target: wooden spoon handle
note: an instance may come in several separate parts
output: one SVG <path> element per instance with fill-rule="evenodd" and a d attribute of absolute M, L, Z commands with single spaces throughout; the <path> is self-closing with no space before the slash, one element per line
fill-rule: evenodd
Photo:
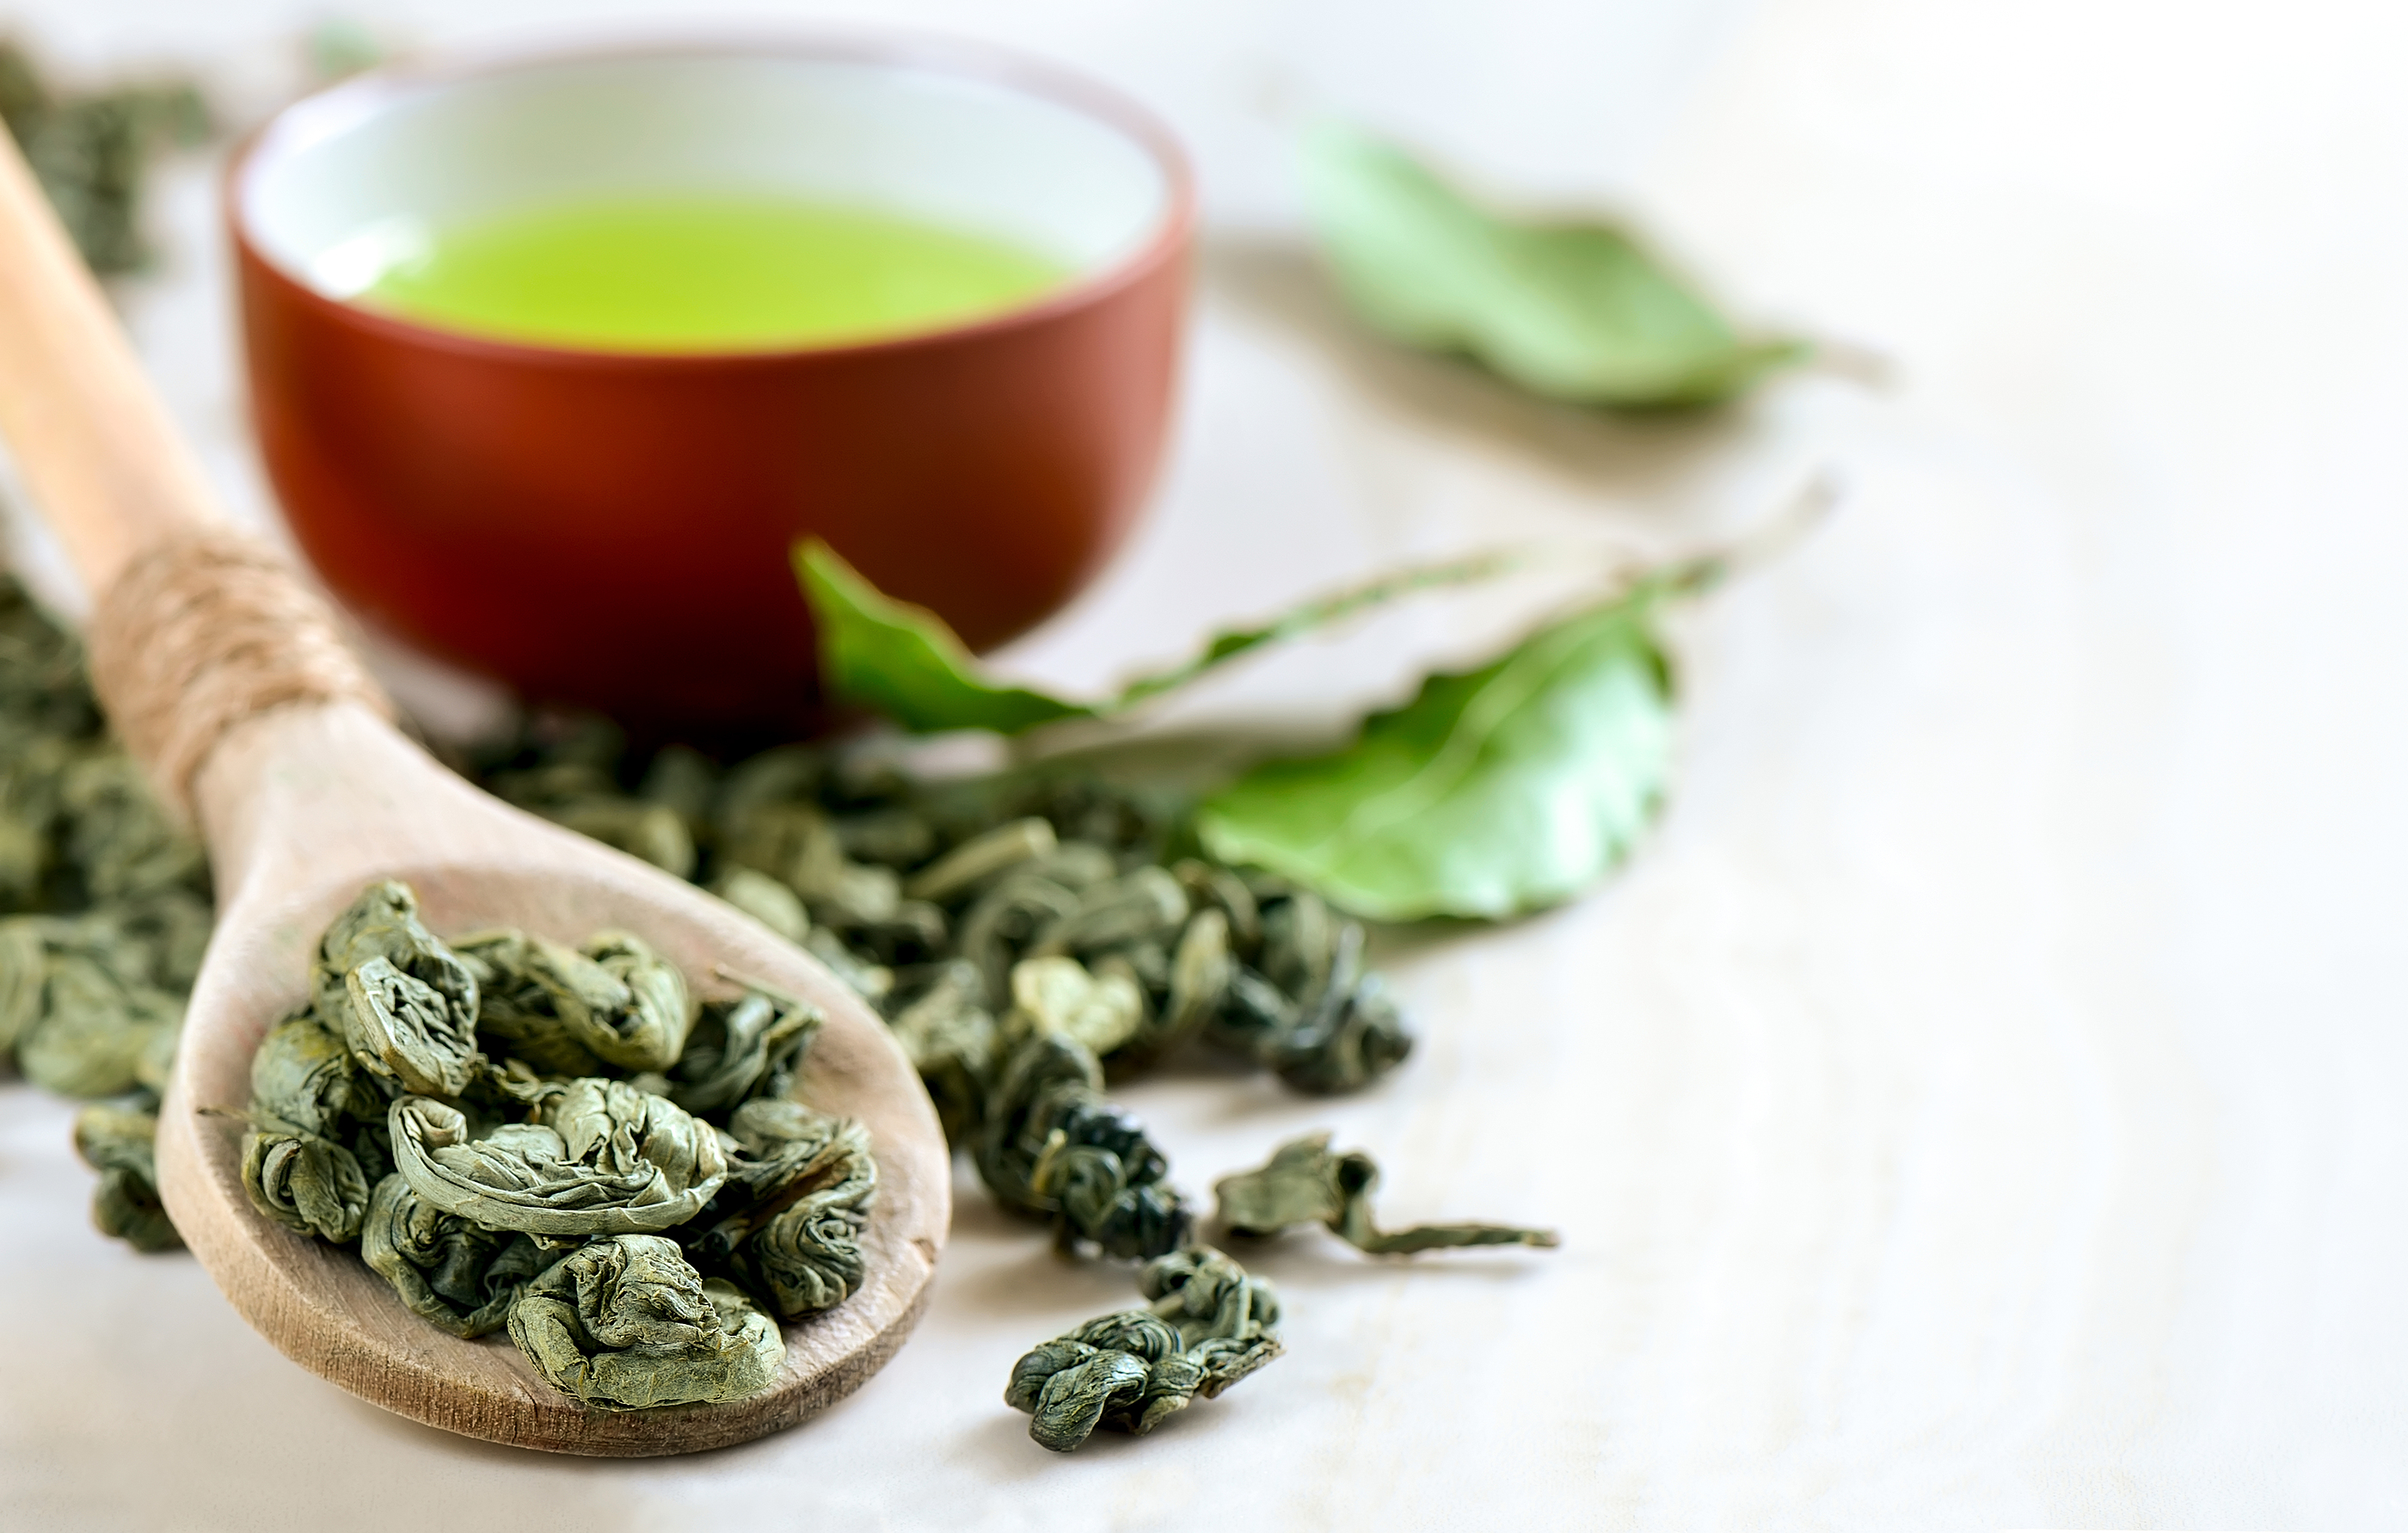
<path fill-rule="evenodd" d="M 97 283 L 88 271 L 12 139 L 0 131 L 0 425 L 38 508 L 59 535 L 96 600 L 137 553 L 183 530 L 223 521 L 200 468 L 156 397 Z"/>
<path fill-rule="evenodd" d="M 187 808 L 192 779 L 222 737 L 236 724 L 274 707 L 310 701 L 354 701 L 389 716 L 391 705 L 342 642 L 329 609 L 276 554 L 226 521 L 109 309 L 13 142 L 0 131 L 0 426 L 44 516 L 59 533 L 95 601 L 89 640 L 95 687 L 118 730 L 173 807 Z"/>

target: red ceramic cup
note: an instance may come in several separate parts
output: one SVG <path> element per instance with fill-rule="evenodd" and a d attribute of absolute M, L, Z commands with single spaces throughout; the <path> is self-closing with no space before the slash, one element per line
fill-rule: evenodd
<path fill-rule="evenodd" d="M 817 693 L 810 626 L 788 562 L 795 539 L 820 534 L 884 590 L 937 610 L 976 648 L 1006 641 L 1056 610 L 1098 571 L 1130 530 L 1161 455 L 1182 326 L 1192 220 L 1190 182 L 1177 149 L 1149 117 L 1105 92 L 1029 65 L 916 44 L 787 41 L 528 57 L 362 77 L 294 105 L 243 148 L 227 182 L 252 409 L 266 466 L 296 538 L 331 587 L 359 611 L 428 650 L 509 682 L 531 699 L 595 705 L 652 725 L 742 728 L 805 717 Z M 432 224 L 607 192 L 784 192 L 999 236 L 1054 257 L 1074 274 L 1066 284 L 1002 315 L 873 343 L 702 354 L 621 354 L 480 338 L 380 313 L 355 301 L 394 249 Z"/>

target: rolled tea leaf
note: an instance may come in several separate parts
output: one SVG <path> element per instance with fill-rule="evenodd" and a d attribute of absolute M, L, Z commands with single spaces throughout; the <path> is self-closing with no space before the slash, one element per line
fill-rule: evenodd
<path fill-rule="evenodd" d="M 1306 136 L 1302 155 L 1307 205 L 1321 247 L 1351 308 L 1372 327 L 1409 346 L 1470 354 L 1512 383 L 1538 394 L 1581 403 L 1634 409 L 1708 405 L 1730 398 L 1777 369 L 1804 360 L 1811 348 L 1795 339 L 1748 339 L 1692 288 L 1672 275 L 1623 229 L 1601 222 L 1536 222 L 1509 219 L 1480 207 L 1405 152 L 1353 127 L 1327 123 Z"/>
<path fill-rule="evenodd" d="M 456 939 L 452 946 L 477 979 L 481 998 L 478 1027 L 494 1054 L 517 1057 L 538 1071 L 550 1076 L 584 1077 L 604 1074 L 604 1062 L 587 1046 L 587 1038 L 604 1029 L 593 1020 L 625 1009 L 634 1004 L 626 986 L 592 959 L 575 949 L 515 929 L 503 928 L 476 933 Z"/>
<path fill-rule="evenodd" d="M 890 1028 L 930 1094 L 950 1144 L 957 1149 L 968 1143 L 982 1115 L 985 1095 L 990 1087 L 997 1044 L 997 1026 L 982 1004 L 984 985 L 977 966 L 960 959 L 935 966 L 935 975 L 914 988 L 888 1019 Z"/>
<path fill-rule="evenodd" d="M 1378 976 L 1363 967 L 1364 933 L 1361 923 L 1338 917 L 1312 892 L 1273 882 L 1261 902 L 1261 937 L 1255 953 L 1264 970 L 1232 963 L 1200 1030 L 1206 1041 L 1271 1067 L 1297 1089 L 1326 1095 L 1359 1090 L 1404 1061 L 1413 1046 L 1412 1033 Z"/>
<path fill-rule="evenodd" d="M 101 1175 L 93 1197 L 93 1218 L 96 1228 L 146 1252 L 181 1248 L 182 1242 L 157 1193 L 154 1147 L 157 1123 L 155 1113 L 134 1106 L 97 1103 L 85 1106 L 77 1117 L 73 1142 L 80 1158 Z"/>
<path fill-rule="evenodd" d="M 466 965 L 419 921 L 416 895 L 407 885 L 390 880 L 369 886 L 326 931 L 312 969 L 312 995 L 321 1016 L 338 1024 L 365 1068 L 408 1091 L 444 1095 L 459 1095 L 483 1063 L 475 1042 L 480 998 L 476 978 Z"/>
<path fill-rule="evenodd" d="M 357 1238 L 369 1197 L 368 1180 L 351 1151 L 330 1140 L 263 1120 L 244 1136 L 241 1176 L 247 1194 L 257 1211 L 291 1229 L 341 1245 Z"/>
<path fill-rule="evenodd" d="M 741 1180 L 748 1200 L 715 1224 L 700 1242 L 705 1252 L 729 1258 L 738 1275 L 783 1319 L 831 1309 L 859 1288 L 867 1267 L 859 1242 L 875 1198 L 878 1176 L 867 1132 L 857 1121 L 819 1113 L 793 1100 L 758 1099 L 746 1103 L 730 1120 L 730 1132 L 744 1150 L 733 1164 L 731 1183 Z"/>
<path fill-rule="evenodd" d="M 797 999 L 752 989 L 736 1001 L 704 1003 L 693 1035 L 672 1073 L 666 1095 L 680 1106 L 695 1115 L 726 1112 L 756 1097 L 782 1097 L 791 1086 L 809 1044 L 824 1020 L 817 1008 Z"/>
<path fill-rule="evenodd" d="M 346 1040 L 311 1007 L 304 1007 L 272 1026 L 253 1054 L 251 1075 L 252 1110 L 309 1133 L 338 1140 L 348 1137 L 356 1121 L 382 1121 L 390 1100 L 353 1055 Z"/>
<path fill-rule="evenodd" d="M 393 1081 L 400 1091 L 453 1097 L 466 1092 L 483 1058 L 475 1046 L 473 1030 L 458 1028 L 445 998 L 433 988 L 398 969 L 387 958 L 374 957 L 346 974 L 345 1038 L 352 1054 L 368 1071 Z"/>
<path fill-rule="evenodd" d="M 779 879 L 749 867 L 733 867 L 725 870 L 710 884 L 711 892 L 760 922 L 789 942 L 800 944 L 810 932 L 810 918 L 806 908 L 795 891 Z"/>
<path fill-rule="evenodd" d="M 1123 947 L 1135 942 L 1168 940 L 1177 933 L 1189 913 L 1187 896 L 1176 878 L 1165 869 L 1150 865 L 1082 891 L 1078 907 L 1038 931 L 1027 955 L 1038 958 L 1065 954 L 1082 955 Z"/>
<path fill-rule="evenodd" d="M 577 949 L 514 929 L 496 929 L 459 938 L 456 948 L 479 981 L 482 1002 L 478 1026 L 500 1052 L 516 1055 L 547 1075 L 594 1076 L 607 1069 L 664 1071 L 678 1061 L 696 1010 L 681 973 L 631 933 L 600 932 Z"/>
<path fill-rule="evenodd" d="M 1375 1162 L 1359 1150 L 1336 1155 L 1329 1150 L 1329 1133 L 1310 1135 L 1281 1145 L 1264 1167 L 1223 1179 L 1214 1185 L 1220 1221 L 1235 1233 L 1263 1237 L 1297 1224 L 1319 1222 L 1360 1250 L 1376 1254 L 1408 1254 L 1435 1249 L 1511 1244 L 1552 1248 L 1559 1243 L 1553 1230 L 1479 1223 L 1425 1224 L 1389 1232 L 1378 1229 L 1370 1207 L 1370 1193 L 1380 1175 Z"/>
<path fill-rule="evenodd" d="M 613 1410 L 738 1400 L 768 1387 L 784 1354 L 778 1327 L 729 1282 L 704 1280 L 684 1259 L 674 1241 L 655 1236 L 620 1235 L 580 1248 L 532 1280 L 509 1309 L 508 1327 L 512 1340 L 550 1383 L 591 1406 Z"/>
<path fill-rule="evenodd" d="M 1541 629 L 1501 658 L 1472 672 L 1431 676 L 1405 707 L 1369 716 L 1353 744 L 1322 757 L 1265 762 L 1204 802 L 1196 829 L 1208 851 L 1224 861 L 1264 867 L 1363 916 L 1398 921 L 1440 916 L 1499 918 L 1569 899 L 1625 855 L 1658 808 L 1671 760 L 1671 688 L 1669 667 L 1649 621 L 1662 587 L 1653 586 Z"/>
<path fill-rule="evenodd" d="M 595 933 L 580 950 L 624 988 L 630 999 L 624 1010 L 578 1020 L 589 1032 L 580 1032 L 580 1041 L 607 1063 L 630 1070 L 666 1070 L 680 1059 L 696 1011 L 681 971 L 635 935 L 618 930 Z"/>
<path fill-rule="evenodd" d="M 374 1190 L 362 1222 L 360 1240 L 362 1260 L 389 1282 L 408 1309 L 452 1335 L 469 1340 L 504 1327 L 509 1309 L 529 1280 L 552 1263 L 524 1234 L 489 1229 L 437 1208 L 418 1195 L 402 1175 L 386 1176 Z"/>
<path fill-rule="evenodd" d="M 541 1087 L 537 1122 L 503 1124 L 479 1136 L 460 1109 L 430 1098 L 405 1095 L 391 1108 L 390 1130 L 396 1168 L 418 1194 L 439 1208 L 493 1228 L 553 1237 L 579 1237 L 666 1230 L 695 1217 L 724 1182 L 728 1167 L 715 1131 L 666 1100 L 616 1080 L 588 1078 Z"/>
<path fill-rule="evenodd" d="M 1098 1057 L 1113 1052 L 1137 1036 L 1147 1021 L 1144 996 L 1136 981 L 1125 974 L 1093 975 L 1076 960 L 1065 957 L 1038 957 L 1024 960 L 1012 967 L 1010 983 L 1013 1009 L 1003 1023 L 1004 1036 L 1012 1040 L 1041 1034 L 1071 1037 Z"/>
<path fill-rule="evenodd" d="M 1052 1451 L 1069 1453 L 1083 1443 L 1098 1426 L 1136 1434 L 1148 1433 L 1197 1397 L 1211 1398 L 1279 1355 L 1279 1304 L 1273 1288 L 1211 1246 L 1190 1246 L 1151 1261 L 1140 1274 L 1140 1290 L 1152 1306 L 1103 1316 L 1029 1352 L 1015 1364 L 1005 1395 L 1007 1404 L 1031 1413 L 1030 1437 Z"/>
<path fill-rule="evenodd" d="M 180 1025 L 183 1006 L 179 998 L 125 976 L 123 969 L 141 966 L 139 958 L 108 943 L 69 939 L 45 946 L 36 1015 L 18 1039 L 16 1063 L 28 1080 L 58 1094 L 88 1099 L 122 1095 L 140 1088 L 145 1058 L 162 1034 L 172 1034 Z M 87 925 L 79 935 L 87 936 L 94 930 Z"/>
<path fill-rule="evenodd" d="M 1039 817 L 1024 817 L 985 831 L 956 846 L 930 865 L 912 875 L 904 887 L 909 897 L 940 902 L 952 900 L 1004 872 L 1053 852 L 1059 843 L 1052 823 Z"/>
<path fill-rule="evenodd" d="M 1091 1242 L 1106 1255 L 1125 1259 L 1157 1256 L 1177 1248 L 1192 1219 L 1178 1192 L 1166 1179 L 1168 1163 L 1135 1119 L 1102 1097 L 1100 1066 L 1086 1047 L 1065 1034 L 1038 1034 L 1018 1046 L 1007 1061 L 992 1092 L 973 1156 L 984 1184 L 1006 1208 L 1051 1222 L 1064 1245 Z"/>

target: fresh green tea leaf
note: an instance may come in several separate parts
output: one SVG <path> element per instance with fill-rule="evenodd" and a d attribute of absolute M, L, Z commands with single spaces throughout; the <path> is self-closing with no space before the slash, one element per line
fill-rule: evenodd
<path fill-rule="evenodd" d="M 1481 208 L 1405 152 L 1354 128 L 1326 123 L 1307 136 L 1303 155 L 1306 198 L 1323 250 L 1346 297 L 1363 319 L 1396 340 L 1425 349 L 1468 353 L 1518 385 L 1536 393 L 1582 403 L 1626 408 L 1699 406 L 1727 400 L 1774 369 L 1802 360 L 1810 349 L 1798 340 L 1747 340 L 1701 296 L 1658 265 L 1626 231 L 1602 223 L 1542 223 L 1512 221 Z"/>
<path fill-rule="evenodd" d="M 1243 654 L 1318 629 L 1414 592 L 1489 578 L 1519 566 L 1512 556 L 1495 555 L 1408 569 L 1335 594 L 1310 599 L 1263 625 L 1221 631 L 1189 660 L 1128 683 L 1116 696 L 1096 704 L 1081 704 L 987 680 L 959 638 L 932 612 L 886 598 L 823 542 L 813 539 L 796 545 L 796 567 L 820 628 L 823 674 L 832 693 L 876 710 L 915 733 L 978 728 L 1009 734 L 1062 719 L 1111 716 L 1169 691 Z"/>
<path fill-rule="evenodd" d="M 817 624 L 823 674 L 830 693 L 873 709 L 915 733 L 979 728 L 1010 735 L 1049 721 L 1093 716 L 1095 710 L 1035 691 L 986 681 L 968 649 L 943 620 L 928 610 L 884 596 L 824 542 L 810 538 L 795 545 L 795 565 Z"/>
<path fill-rule="evenodd" d="M 1495 554 L 1468 559 L 1406 569 L 1331 595 L 1309 599 L 1263 625 L 1221 630 L 1194 658 L 1175 667 L 1130 682 L 1105 711 L 1118 711 L 1172 690 L 1228 660 L 1260 647 L 1302 635 L 1412 593 L 1445 586 L 1476 583 L 1521 567 L 1522 561 L 1512 555 Z"/>
<path fill-rule="evenodd" d="M 1635 592 L 1545 628 L 1494 662 L 1469 672 L 1431 676 L 1405 707 L 1370 716 L 1354 744 L 1324 757 L 1271 761 L 1251 771 L 1200 806 L 1197 829 L 1211 856 L 1289 876 L 1359 915 L 1394 920 L 1442 916 L 1498 918 L 1564 901 L 1621 859 L 1656 810 L 1670 764 L 1670 673 L 1649 620 L 1667 585 L 1652 581 Z"/>

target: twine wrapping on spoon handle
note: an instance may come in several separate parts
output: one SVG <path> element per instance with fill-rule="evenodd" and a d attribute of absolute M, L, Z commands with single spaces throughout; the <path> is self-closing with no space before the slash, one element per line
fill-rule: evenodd
<path fill-rule="evenodd" d="M 145 548 L 127 562 L 100 596 L 87 637 L 94 685 L 116 730 L 175 812 L 190 819 L 192 779 L 221 737 L 238 723 L 272 709 L 300 703 L 350 701 L 392 718 L 393 705 L 340 635 L 331 608 L 300 580 L 286 560 L 260 541 L 225 524 L 194 524 Z"/>

